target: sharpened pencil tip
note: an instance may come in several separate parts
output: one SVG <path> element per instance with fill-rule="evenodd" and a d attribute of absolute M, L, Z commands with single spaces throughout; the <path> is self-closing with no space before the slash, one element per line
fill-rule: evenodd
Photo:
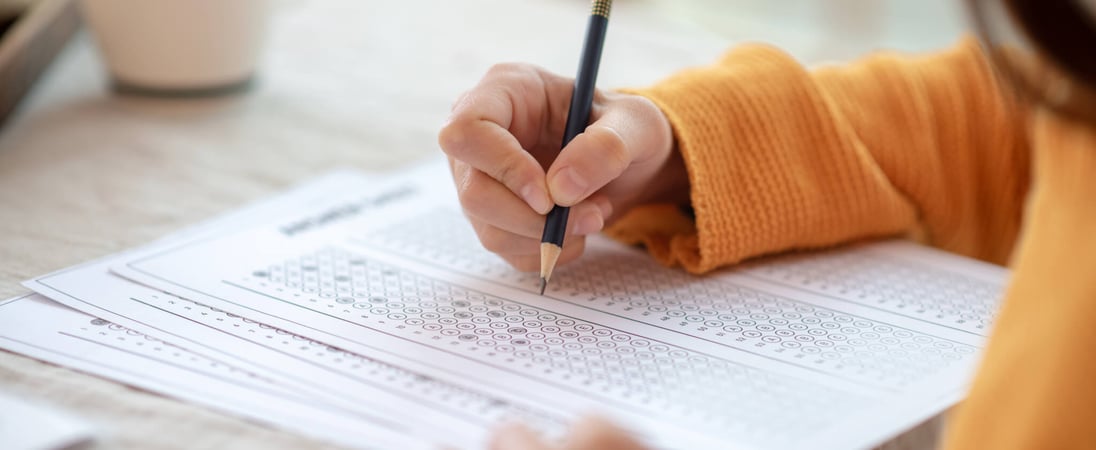
<path fill-rule="evenodd" d="M 543 295 L 548 281 L 551 279 L 553 270 L 561 252 L 561 248 L 557 245 L 549 243 L 541 243 L 541 265 L 540 269 L 541 287 L 541 295 Z"/>

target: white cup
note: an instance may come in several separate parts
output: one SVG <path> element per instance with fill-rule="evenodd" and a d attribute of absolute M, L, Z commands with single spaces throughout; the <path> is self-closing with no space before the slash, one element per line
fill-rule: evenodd
<path fill-rule="evenodd" d="M 214 95 L 239 91 L 248 88 L 253 77 L 272 8 L 271 0 L 81 0 L 82 10 L 111 74 L 116 90 L 126 93 L 180 96 Z"/>

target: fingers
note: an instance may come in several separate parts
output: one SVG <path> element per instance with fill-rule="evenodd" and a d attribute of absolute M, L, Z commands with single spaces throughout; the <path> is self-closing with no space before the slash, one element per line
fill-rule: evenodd
<path fill-rule="evenodd" d="M 449 157 L 462 206 L 484 246 L 522 270 L 537 270 L 539 241 L 544 225 L 544 215 L 556 204 L 572 207 L 560 265 L 579 256 L 583 247 L 581 237 L 601 230 L 612 217 L 614 206 L 622 211 L 638 201 L 658 180 L 653 148 L 662 149 L 663 160 L 672 150 L 672 136 L 668 122 L 652 102 L 637 96 L 599 92 L 595 97 L 594 112 L 595 122 L 561 151 L 546 174 L 537 158 L 549 161 L 548 155 L 556 153 L 572 88 L 570 80 L 529 65 L 506 64 L 493 67 L 479 84 L 455 103 L 449 122 L 439 132 L 438 143 Z"/>
<path fill-rule="evenodd" d="M 499 255 L 517 269 L 524 271 L 538 271 L 540 262 L 540 240 L 545 224 L 545 217 L 536 213 L 496 180 L 460 161 L 450 160 L 451 168 L 456 181 L 459 199 L 463 209 L 484 248 Z M 584 236 L 601 231 L 612 212 L 612 206 L 604 196 L 595 195 L 571 208 L 563 251 L 557 264 L 564 264 L 578 258 L 584 250 Z"/>
<path fill-rule="evenodd" d="M 500 65 L 493 68 L 476 87 L 464 95 L 454 106 L 449 121 L 441 130 L 438 137 L 439 145 L 451 158 L 462 161 L 499 181 L 541 215 L 553 207 L 545 186 L 543 168 L 526 149 L 537 139 L 543 126 L 541 120 L 552 100 L 545 98 L 544 82 L 537 68 L 520 65 Z"/>
<path fill-rule="evenodd" d="M 605 196 L 596 194 L 589 197 L 583 202 L 571 207 L 568 223 L 568 232 L 575 235 L 584 236 L 598 232 L 602 230 L 612 215 L 613 211 L 612 203 Z"/>
<path fill-rule="evenodd" d="M 506 425 L 496 431 L 493 436 L 489 446 L 490 450 L 546 450 L 558 448 L 569 450 L 599 450 L 603 449 L 624 450 L 644 450 L 645 447 L 632 438 L 627 432 L 619 428 L 607 420 L 595 417 L 589 417 L 581 420 L 573 426 L 565 440 L 562 447 L 548 444 L 533 431 L 523 425 L 517 424 Z"/>
<path fill-rule="evenodd" d="M 549 450 L 551 447 L 541 440 L 537 434 L 528 428 L 520 424 L 507 424 L 496 430 L 490 441 L 489 449 L 494 450 Z"/>
<path fill-rule="evenodd" d="M 534 254 L 499 254 L 504 260 L 519 271 L 528 272 L 538 272 L 540 268 L 539 242 L 538 244 L 538 252 Z M 573 261 L 579 258 L 585 250 L 585 236 L 573 236 L 566 239 L 563 249 L 557 263 L 557 267 Z"/>
<path fill-rule="evenodd" d="M 635 440 L 625 431 L 619 428 L 607 420 L 597 417 L 589 417 L 581 420 L 573 426 L 562 448 L 569 450 L 613 449 L 618 450 L 642 450 L 646 448 Z"/>
<path fill-rule="evenodd" d="M 468 122 L 453 122 L 446 126 L 439 135 L 439 142 L 445 152 L 451 157 L 467 164 L 497 180 L 509 190 L 519 196 L 531 209 L 544 215 L 552 206 L 543 182 L 543 171 L 534 158 L 520 147 L 514 137 L 497 125 L 486 121 L 476 120 Z"/>
<path fill-rule="evenodd" d="M 672 147 L 672 135 L 665 130 L 650 125 L 664 123 L 660 111 L 648 100 L 635 96 L 623 96 L 609 103 L 599 118 L 565 147 L 548 170 L 547 179 L 550 196 L 557 204 L 567 206 L 576 204 L 619 177 L 630 167 L 643 164 Z"/>
<path fill-rule="evenodd" d="M 531 238 L 540 236 L 544 225 L 544 216 L 535 211 L 524 201 L 502 184 L 481 171 L 458 161 L 454 165 L 454 178 L 457 182 L 458 197 L 465 214 L 471 219 L 490 224 L 514 234 Z"/>
<path fill-rule="evenodd" d="M 589 126 L 586 131 L 577 137 L 561 153 L 548 172 L 548 183 L 550 196 L 558 205 L 567 206 L 575 204 L 620 175 L 630 164 L 632 158 L 628 151 L 623 139 L 616 130 L 602 124 Z"/>
<path fill-rule="evenodd" d="M 474 224 L 476 232 L 484 247 L 503 258 L 506 262 L 518 270 L 525 272 L 537 272 L 540 268 L 540 240 L 516 235 L 497 228 L 490 225 Z M 573 235 L 568 235 L 565 239 L 563 250 L 557 262 L 557 266 L 565 264 L 575 260 L 583 254 L 585 247 L 585 236 Z"/>
<path fill-rule="evenodd" d="M 451 161 L 451 167 L 456 184 L 459 201 L 465 213 L 470 219 L 492 225 L 514 234 L 538 239 L 543 233 L 545 218 L 531 209 L 514 194 L 499 183 L 482 172 L 459 161 Z M 612 213 L 612 204 L 602 196 L 592 196 L 587 201 L 572 208 L 567 232 L 580 235 L 590 234 L 601 230 L 605 221 Z"/>
<path fill-rule="evenodd" d="M 520 235 L 510 232 L 493 225 L 472 218 L 473 227 L 481 243 L 486 250 L 504 256 L 526 256 L 539 254 L 539 239 Z"/>

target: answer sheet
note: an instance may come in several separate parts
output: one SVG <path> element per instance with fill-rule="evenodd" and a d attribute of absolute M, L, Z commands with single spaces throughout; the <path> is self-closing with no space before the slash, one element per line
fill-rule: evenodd
<path fill-rule="evenodd" d="M 84 444 L 93 439 L 96 431 L 94 427 L 80 418 L 72 416 L 65 412 L 9 392 L 0 391 L 0 441 L 6 450 L 42 450 L 60 448 L 69 448 Z"/>
<path fill-rule="evenodd" d="M 506 405 L 473 432 L 485 433 L 489 424 L 508 416 L 527 420 L 555 435 L 558 425 L 582 413 L 597 411 L 622 423 L 653 445 L 665 447 L 804 448 L 872 447 L 938 413 L 962 397 L 993 316 L 1006 273 L 1003 269 L 898 241 L 863 245 L 828 252 L 771 259 L 700 278 L 659 266 L 641 252 L 598 237 L 590 240 L 582 260 L 559 269 L 545 296 L 536 295 L 537 275 L 517 272 L 481 248 L 459 211 L 443 164 L 361 190 L 333 190 L 312 208 L 286 207 L 283 218 L 258 220 L 248 230 L 215 232 L 180 243 L 157 244 L 110 262 L 114 273 L 182 298 L 148 292 L 97 306 L 166 330 L 188 313 L 177 305 L 235 315 L 382 364 L 407 370 L 408 383 L 424 378 Z M 417 427 L 462 428 L 451 421 L 473 421 L 458 409 L 450 419 L 423 418 Z M 238 355 L 228 342 L 202 338 L 203 344 Z M 252 343 L 276 350 L 277 345 L 257 339 Z M 79 281 L 57 290 L 76 289 Z"/>
<path fill-rule="evenodd" d="M 0 347 L 217 409 L 349 447 L 364 448 L 434 448 L 430 442 L 414 436 L 423 434 L 401 422 L 399 412 L 376 415 L 385 409 L 370 400 L 360 401 L 369 390 L 356 389 L 348 396 L 314 388 L 326 375 L 309 366 L 299 367 L 292 358 L 272 359 L 267 347 L 228 344 L 241 355 L 218 351 L 194 341 L 226 344 L 226 334 L 198 326 L 182 316 L 168 321 L 167 329 L 182 332 L 178 336 L 99 307 L 136 295 L 163 294 L 112 275 L 106 270 L 109 258 L 42 276 L 38 280 L 74 281 L 74 288 L 63 293 L 32 279 L 27 285 L 99 317 L 82 314 L 53 304 L 44 298 L 35 296 L 4 301 L 19 307 L 0 310 L 0 323 L 24 324 L 5 328 L 0 335 Z M 365 188 L 383 177 L 339 170 L 264 200 L 161 239 L 163 243 L 212 229 L 234 229 L 280 212 L 280 208 L 312 205 L 332 190 Z M 277 334 L 283 347 L 292 341 L 298 354 L 317 349 L 318 344 L 288 333 L 249 321 L 250 326 L 261 326 L 267 334 Z M 105 328 L 90 327 L 101 340 L 99 347 L 69 343 L 75 329 L 88 331 L 87 322 Z M 321 346 L 331 359 L 357 369 L 363 366 L 355 355 L 344 359 L 330 349 Z M 296 420 L 298 414 L 311 415 L 334 424 L 330 426 L 314 426 L 313 420 Z M 39 321 L 51 324 L 66 323 L 74 326 L 58 328 L 55 333 L 34 324 Z M 207 319 L 219 325 L 230 319 L 239 322 L 240 317 L 221 314 Z M 285 369 L 275 370 L 247 362 L 256 357 Z M 208 373 L 211 365 L 242 376 L 223 378 L 219 372 Z M 120 345 L 128 339 L 138 349 L 155 352 L 143 355 Z M 95 349 L 95 360 L 80 357 Z M 373 368 L 367 372 L 375 376 L 386 375 Z M 300 377 L 317 377 L 309 382 L 299 383 Z M 141 312 L 156 315 L 160 310 L 150 309 Z M 206 319 L 209 310 L 194 315 Z M 281 398 L 271 398 L 272 393 L 279 393 Z M 111 317 L 114 323 L 100 317 Z"/>
<path fill-rule="evenodd" d="M 283 387 L 261 375 L 224 362 L 199 355 L 160 339 L 59 305 L 40 296 L 33 294 L 0 302 L 0 347 L 39 359 L 119 381 L 154 392 L 158 392 L 335 443 L 356 447 L 393 448 L 426 448 L 425 444 L 409 439 L 409 431 L 393 423 L 387 428 L 351 415 L 316 406 L 315 401 Z"/>
<path fill-rule="evenodd" d="M 193 354 L 234 365 L 294 391 L 296 395 L 345 414 L 358 415 L 353 419 L 390 426 L 398 422 L 403 433 L 415 437 L 421 445 L 440 444 L 481 447 L 486 428 L 503 420 L 521 420 L 537 424 L 543 429 L 561 431 L 564 421 L 559 414 L 540 408 L 532 409 L 399 367 L 347 352 L 292 333 L 170 295 L 109 274 L 110 257 L 38 277 L 24 284 L 58 302 L 129 327 L 135 332 L 149 333 Z M 212 230 L 238 229 L 248 223 L 288 209 L 297 210 L 325 202 L 332 192 L 364 192 L 377 180 L 377 176 L 338 172 L 313 181 L 270 199 L 165 238 L 166 242 Z M 373 447 L 377 441 L 357 433 L 352 440 L 339 439 L 340 444 L 357 447 Z M 169 389 L 160 392 L 188 399 L 186 391 L 178 395 Z"/>

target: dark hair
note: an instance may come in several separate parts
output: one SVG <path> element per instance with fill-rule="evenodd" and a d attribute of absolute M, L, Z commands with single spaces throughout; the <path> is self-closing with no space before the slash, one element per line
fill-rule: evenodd
<path fill-rule="evenodd" d="M 1087 10 L 1075 0 L 1005 0 L 1015 19 L 1041 51 L 1057 64 L 1085 83 L 1096 85 L 1096 19 L 1092 11 Z"/>
<path fill-rule="evenodd" d="M 971 9 L 980 34 L 995 62 L 1021 90 L 1059 110 L 1096 122 L 1096 9 L 1088 8 L 1077 0 L 969 0 Z M 1022 48 L 1004 37 L 1010 32 L 1023 39 L 1030 54 L 1025 55 Z M 1065 87 L 1068 96 L 1057 95 Z"/>

